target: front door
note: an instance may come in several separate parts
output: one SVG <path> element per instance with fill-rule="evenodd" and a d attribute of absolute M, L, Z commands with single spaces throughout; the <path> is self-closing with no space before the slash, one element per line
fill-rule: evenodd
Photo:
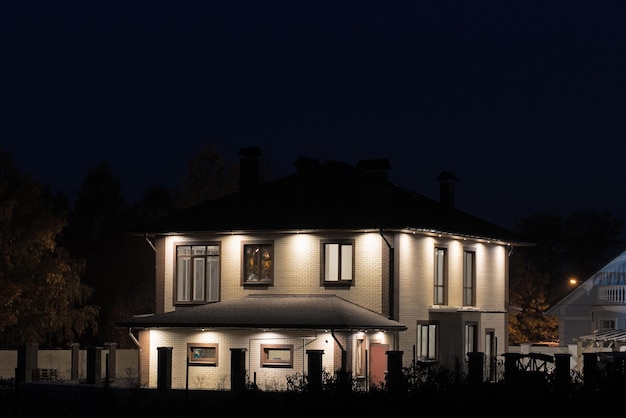
<path fill-rule="evenodd" d="M 386 383 L 385 377 L 387 372 L 387 356 L 386 352 L 390 349 L 388 344 L 371 343 L 370 348 L 370 359 L 369 363 L 370 378 L 369 380 L 370 386 L 383 387 Z"/>

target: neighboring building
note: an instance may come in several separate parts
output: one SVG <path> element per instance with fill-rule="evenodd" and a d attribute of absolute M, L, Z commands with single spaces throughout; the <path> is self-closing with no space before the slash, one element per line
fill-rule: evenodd
<path fill-rule="evenodd" d="M 582 354 L 586 352 L 603 351 L 621 351 L 621 347 L 626 344 L 626 251 L 624 251 L 552 306 L 545 313 L 559 318 L 559 341 L 561 346 L 577 344 L 577 361 L 578 369 L 582 368 Z"/>
<path fill-rule="evenodd" d="M 307 373 L 307 351 L 322 350 L 322 368 L 330 373 L 341 369 L 350 373 L 364 388 L 384 384 L 388 351 L 401 355 L 404 367 L 415 361 L 432 362 L 464 373 L 469 352 L 485 353 L 486 379 L 493 375 L 496 356 L 505 352 L 508 345 L 508 258 L 514 246 L 529 245 L 510 231 L 456 209 L 454 191 L 456 179 L 449 171 L 440 173 L 440 202 L 419 194 L 388 181 L 389 160 L 360 160 L 355 167 L 344 163 L 301 158 L 295 163 L 296 173 L 272 181 L 262 182 L 259 169 L 262 155 L 258 147 L 240 149 L 240 191 L 143 225 L 133 233 L 143 234 L 156 255 L 156 304 L 154 314 L 131 318 L 118 324 L 128 328 L 140 348 L 140 384 L 150 387 L 158 386 L 159 352 L 168 349 L 171 362 L 171 388 L 229 389 L 232 354 L 238 350 L 244 354 L 246 376 L 264 390 L 284 390 L 288 377 Z"/>

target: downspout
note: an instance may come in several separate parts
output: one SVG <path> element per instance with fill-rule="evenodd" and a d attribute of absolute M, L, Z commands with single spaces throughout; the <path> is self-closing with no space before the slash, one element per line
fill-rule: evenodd
<path fill-rule="evenodd" d="M 158 264 L 158 252 L 155 246 L 152 241 L 148 238 L 148 233 L 144 234 L 144 238 L 145 240 L 152 249 L 155 255 L 155 262 L 154 269 L 155 267 L 155 272 L 158 271 L 157 262 Z M 155 297 L 153 309 L 154 309 L 155 313 L 157 309 L 157 301 Z M 156 286 L 156 275 L 153 279 Z"/>
<path fill-rule="evenodd" d="M 335 341 L 338 345 L 341 351 L 341 368 L 344 373 L 347 369 L 347 354 L 345 349 L 341 344 L 337 338 L 335 334 L 335 330 L 331 328 L 331 335 Z"/>
<path fill-rule="evenodd" d="M 156 254 L 157 250 L 153 243 L 150 241 L 147 234 L 145 234 L 144 237 L 147 242 Z"/>
<path fill-rule="evenodd" d="M 394 249 L 391 245 L 387 240 L 383 234 L 383 230 L 380 228 L 380 234 L 382 238 L 387 245 L 389 249 L 389 319 L 395 320 L 395 301 L 394 297 L 395 293 L 394 267 L 395 263 L 395 256 Z"/>
<path fill-rule="evenodd" d="M 141 350 L 141 345 L 137 339 L 132 332 L 132 327 L 129 327 L 128 330 L 128 334 L 131 339 L 135 345 L 136 345 L 140 352 Z"/>
<path fill-rule="evenodd" d="M 132 332 L 132 327 L 128 327 L 128 334 L 131 339 L 138 349 L 137 356 L 137 380 L 140 384 L 141 382 L 141 372 L 142 374 L 141 367 L 141 345 L 137 339 Z"/>
<path fill-rule="evenodd" d="M 395 249 L 389 242 L 385 237 L 383 233 L 383 229 L 380 229 L 380 234 L 382 238 L 387 245 L 389 249 L 389 290 L 388 288 L 389 296 L 389 319 L 393 320 L 397 320 L 395 313 Z M 393 340 L 394 350 L 398 350 L 399 339 L 399 335 L 398 331 L 394 331 Z"/>

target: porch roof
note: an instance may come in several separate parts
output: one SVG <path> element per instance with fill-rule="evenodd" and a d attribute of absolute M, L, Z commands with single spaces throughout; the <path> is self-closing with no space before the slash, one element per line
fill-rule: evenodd
<path fill-rule="evenodd" d="M 178 307 L 176 311 L 144 316 L 136 316 L 125 321 L 118 322 L 119 327 L 154 328 L 164 327 L 175 328 L 251 328 L 306 329 L 363 330 L 403 331 L 407 329 L 405 325 L 334 295 L 264 295 L 253 295 L 227 302 L 219 302 L 184 308 Z"/>
<path fill-rule="evenodd" d="M 587 335 L 581 336 L 574 338 L 575 341 L 583 343 L 595 343 L 599 342 L 606 343 L 626 343 L 626 330 L 620 329 L 616 329 L 614 330 L 609 330 Z"/>

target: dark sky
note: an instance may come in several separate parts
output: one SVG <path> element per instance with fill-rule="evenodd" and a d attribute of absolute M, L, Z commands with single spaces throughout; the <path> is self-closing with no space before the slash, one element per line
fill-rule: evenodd
<path fill-rule="evenodd" d="M 207 144 L 217 144 L 225 158 L 234 160 L 240 146 L 259 146 L 276 176 L 290 174 L 299 155 L 355 163 L 360 159 L 388 158 L 392 166 L 389 178 L 429 197 L 438 197 L 437 174 L 446 169 L 457 175 L 457 207 L 507 227 L 523 216 L 542 211 L 606 210 L 626 216 L 625 172 L 626 42 L 626 1 L 485 2 L 481 1 L 345 1 L 107 2 L 89 1 L 72 3 L 29 0 L 0 5 L 0 147 L 10 151 L 18 168 L 59 190 L 74 194 L 91 166 L 106 161 L 121 182 L 125 196 L 132 201 L 153 185 L 175 186 L 185 177 L 185 164 Z"/>

